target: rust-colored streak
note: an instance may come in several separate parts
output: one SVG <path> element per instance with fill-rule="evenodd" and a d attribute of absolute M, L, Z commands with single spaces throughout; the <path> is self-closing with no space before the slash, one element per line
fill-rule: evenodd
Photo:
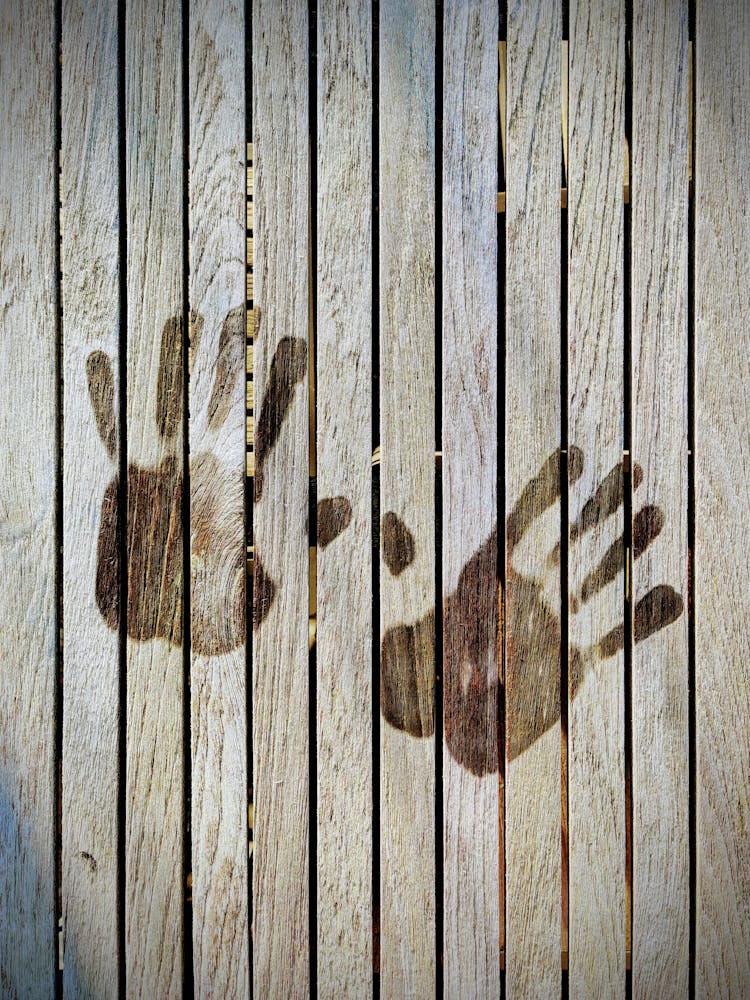
<path fill-rule="evenodd" d="M 381 646 L 380 706 L 383 717 L 390 725 L 415 737 L 428 737 L 434 734 L 434 612 L 430 612 L 412 625 L 401 624 L 386 631 Z"/>
<path fill-rule="evenodd" d="M 325 548 L 335 540 L 350 524 L 352 515 L 351 503 L 343 496 L 321 499 L 317 505 L 317 544 L 321 550 Z"/>
<path fill-rule="evenodd" d="M 267 573 L 256 551 L 253 563 L 254 567 L 253 578 L 253 593 L 254 603 L 253 626 L 256 631 L 268 615 L 276 594 L 276 585 L 271 577 Z"/>
<path fill-rule="evenodd" d="M 255 465 L 254 488 L 256 502 L 261 499 L 263 490 L 264 466 L 269 454 L 276 443 L 284 421 L 291 405 L 297 385 L 303 381 L 307 373 L 308 353 L 306 341 L 300 338 L 284 337 L 277 346 L 270 368 L 268 382 L 260 409 L 255 435 Z"/>
<path fill-rule="evenodd" d="M 183 409 L 182 390 L 183 383 L 182 336 L 182 316 L 173 316 L 168 319 L 163 328 L 162 333 L 156 397 L 156 420 L 159 433 L 164 440 L 172 439 L 177 432 L 182 418 Z"/>
<path fill-rule="evenodd" d="M 245 367 L 246 314 L 244 303 L 229 312 L 223 323 L 219 339 L 218 353 L 215 370 L 215 377 L 208 408 L 209 429 L 216 430 L 224 423 L 231 407 L 233 391 L 240 373 L 244 375 Z"/>
<path fill-rule="evenodd" d="M 98 432 L 110 458 L 114 461 L 117 455 L 117 433 L 114 406 L 114 377 L 111 361 L 108 355 L 100 350 L 90 354 L 87 360 L 86 367 L 89 394 Z"/>
<path fill-rule="evenodd" d="M 412 534 L 403 521 L 393 512 L 389 511 L 382 518 L 381 534 L 383 555 L 386 565 L 393 576 L 398 576 L 412 564 L 415 554 L 415 542 Z"/>

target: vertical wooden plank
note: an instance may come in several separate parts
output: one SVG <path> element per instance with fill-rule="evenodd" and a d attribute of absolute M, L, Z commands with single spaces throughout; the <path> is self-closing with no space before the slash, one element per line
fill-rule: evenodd
<path fill-rule="evenodd" d="M 24 8 L 22 17 L 15 3 L 0 2 L 0 122 L 4 139 L 0 147 L 0 282 L 3 288 L 0 311 L 0 383 L 4 388 L 0 419 L 0 562 L 3 584 L 0 593 L 0 992 L 7 995 L 53 996 L 56 964 L 54 916 L 54 737 L 57 624 L 55 604 L 56 403 L 55 376 L 56 301 L 55 246 L 55 51 L 54 4 L 37 0 Z"/>
<path fill-rule="evenodd" d="M 318 7 L 318 230 L 317 417 L 317 551 L 318 981 L 318 997 L 369 997 L 372 989 L 372 672 L 371 439 L 372 277 L 372 17 L 370 0 L 323 0 Z"/>
<path fill-rule="evenodd" d="M 116 997 L 118 985 L 118 924 L 117 869 L 119 758 L 119 567 L 116 511 L 119 491 L 119 293 L 118 30 L 117 9 L 112 4 L 65 0 L 62 6 L 61 180 L 64 421 L 63 460 L 63 605 L 64 621 L 62 882 L 65 992 L 73 997 Z"/>
<path fill-rule="evenodd" d="M 434 480 L 435 472 L 435 297 L 435 7 L 426 0 L 383 0 L 380 5 L 380 90 L 379 94 L 380 152 L 380 319 L 381 562 L 380 567 L 381 632 L 381 955 L 380 973 L 382 997 L 431 996 L 435 989 L 434 672 L 435 522 Z"/>
<path fill-rule="evenodd" d="M 598 641 L 623 621 L 624 530 L 622 475 L 624 373 L 624 218 L 623 199 L 625 44 L 625 12 L 623 0 L 592 4 L 575 0 L 570 5 L 569 71 L 568 301 L 569 387 L 569 441 L 583 453 L 582 472 L 569 497 L 569 759 L 569 988 L 573 997 L 624 997 L 625 985 L 624 661 L 621 645 L 609 658 L 596 653 Z M 612 496 L 614 511 L 587 533 L 583 508 L 614 469 L 616 488 Z"/>
<path fill-rule="evenodd" d="M 309 989 L 308 796 L 308 489 L 309 433 L 308 402 L 308 220 L 309 216 L 308 31 L 307 3 L 297 0 L 281 5 L 271 0 L 255 0 L 253 11 L 253 59 L 254 201 L 255 389 L 259 402 L 255 427 L 254 592 L 256 633 L 253 654 L 253 703 L 254 857 L 253 872 L 254 994 L 268 999 L 306 996 Z"/>
<path fill-rule="evenodd" d="M 181 11 L 173 3 L 133 0 L 126 5 L 126 54 L 125 77 L 127 232 L 127 555 L 128 559 L 127 658 L 126 863 L 125 879 L 127 996 L 176 996 L 181 993 L 184 888 L 182 867 L 184 782 L 183 749 L 183 616 L 182 501 L 183 471 L 183 199 L 182 42 Z"/>
<path fill-rule="evenodd" d="M 498 5 L 487 0 L 448 0 L 444 13 L 443 178 L 443 422 L 442 463 L 443 474 L 444 738 L 443 773 L 444 823 L 444 989 L 448 997 L 490 997 L 499 995 L 499 981 L 498 744 L 497 433 L 497 65 Z"/>
<path fill-rule="evenodd" d="M 633 847 L 633 997 L 686 997 L 688 988 L 689 891 L 688 810 L 688 673 L 687 615 L 680 615 L 687 586 L 687 318 L 688 185 L 687 176 L 687 0 L 638 0 L 633 13 L 632 240 L 632 458 L 644 471 L 639 503 L 652 509 L 651 521 L 664 520 L 660 537 L 633 565 L 632 743 Z M 634 555 L 640 544 L 637 511 L 633 521 Z M 677 615 L 679 620 L 666 629 L 660 628 Z"/>
<path fill-rule="evenodd" d="M 196 997 L 244 998 L 249 995 L 246 679 L 246 565 L 244 501 L 245 456 L 246 218 L 244 5 L 236 0 L 199 0 L 190 4 L 190 280 L 191 346 L 189 427 L 191 574 L 191 697 L 193 966 Z"/>
<path fill-rule="evenodd" d="M 697 791 L 697 872 L 696 997 L 714 998 L 750 996 L 750 740 L 750 649 L 747 626 L 750 610 L 747 582 L 750 516 L 747 485 L 750 480 L 750 351 L 750 223 L 747 200 L 747 165 L 750 160 L 750 10 L 745 0 L 723 0 L 697 5 L 696 197 L 695 297 L 696 303 L 695 357 L 696 483 L 695 623 Z"/>
<path fill-rule="evenodd" d="M 543 557 L 554 549 L 560 535 L 559 484 L 560 401 L 560 53 L 561 21 L 559 5 L 536 0 L 509 8 L 507 49 L 506 288 L 506 509 L 509 513 L 506 528 L 506 831 L 507 885 L 506 908 L 506 980 L 508 996 L 549 998 L 559 995 L 561 934 L 561 792 L 559 566 Z"/>

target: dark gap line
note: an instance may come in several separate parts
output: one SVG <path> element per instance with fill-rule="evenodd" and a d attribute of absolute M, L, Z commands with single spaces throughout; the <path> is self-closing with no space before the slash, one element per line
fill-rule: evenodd
<path fill-rule="evenodd" d="M 308 384 L 308 392 L 317 392 L 317 208 L 318 172 L 317 156 L 318 140 L 317 111 L 317 12 L 315 0 L 311 0 L 308 9 L 308 110 L 309 156 L 309 280 L 311 284 L 309 295 L 312 311 L 313 342 L 312 347 L 312 368 L 314 385 Z M 310 980 L 311 997 L 317 997 L 318 977 L 317 853 L 318 788 L 317 779 L 317 642 L 309 650 L 308 694 L 309 772 L 308 777 L 309 797 L 309 942 Z M 317 484 L 315 476 L 309 478 L 308 509 L 308 550 L 317 546 Z M 312 459 L 316 457 L 316 439 L 311 439 Z M 309 588 L 316 584 L 314 578 L 309 580 Z M 308 560 L 309 572 L 316 573 Z M 312 467 L 317 470 L 317 461 L 313 461 Z M 317 395 L 313 403 L 317 406 Z"/>
<path fill-rule="evenodd" d="M 118 628 L 118 696 L 119 716 L 118 739 L 117 838 L 117 887 L 118 993 L 121 1000 L 126 996 L 126 836 L 127 686 L 127 601 L 128 579 L 127 526 L 127 478 L 128 460 L 127 437 L 127 343 L 128 313 L 127 290 L 127 205 L 125 77 L 126 47 L 126 0 L 119 0 L 118 11 L 118 237 L 119 272 L 118 302 L 119 308 L 118 353 L 118 488 L 117 505 L 118 595 L 119 605 Z"/>
<path fill-rule="evenodd" d="M 689 0 L 689 39 L 693 40 L 692 55 L 692 165 L 693 175 L 688 203 L 688 291 L 687 368 L 688 384 L 687 421 L 688 451 L 687 463 L 688 481 L 687 508 L 688 556 L 687 606 L 688 610 L 688 736 L 689 758 L 688 766 L 689 832 L 689 883 L 690 905 L 689 940 L 689 998 L 695 998 L 696 985 L 697 897 L 697 806 L 696 789 L 697 781 L 695 607 L 695 466 L 695 272 L 696 216 L 695 204 L 696 146 L 697 45 L 696 28 L 696 0 Z"/>
<path fill-rule="evenodd" d="M 627 1000 L 632 1000 L 633 885 L 632 878 L 633 864 L 632 753 L 632 605 L 629 591 L 632 587 L 631 573 L 633 490 L 632 469 L 632 285 L 631 204 L 632 200 L 633 78 L 632 48 L 633 28 L 633 0 L 626 0 L 626 25 L 625 30 L 626 60 L 624 98 L 625 135 L 628 141 L 630 190 L 630 197 L 623 210 L 623 315 L 624 319 L 623 342 L 623 442 L 624 462 L 623 489 L 624 528 L 623 536 L 626 559 L 623 588 L 624 666 L 624 754 L 626 925 L 629 930 L 631 961 L 626 963 L 625 984 Z"/>
<path fill-rule="evenodd" d="M 444 844 L 445 840 L 443 788 L 444 767 L 443 752 L 444 708 L 443 563 L 443 486 L 442 457 L 435 470 L 435 566 L 434 699 L 435 723 L 434 728 L 435 750 L 435 939 L 436 997 L 440 1000 L 444 994 Z M 444 57 L 444 0 L 436 0 L 435 98 L 435 449 L 442 453 L 442 378 L 443 356 L 442 344 L 443 322 L 443 254 L 444 242 L 442 212 L 443 196 L 443 152 L 444 146 L 443 127 Z"/>
<path fill-rule="evenodd" d="M 181 67 L 182 109 L 182 293 L 183 437 L 182 455 L 183 469 L 182 505 L 183 642 L 182 646 L 183 668 L 183 749 L 184 801 L 182 891 L 184 895 L 183 922 L 183 997 L 189 998 L 194 995 L 192 889 L 188 890 L 188 876 L 192 877 L 192 786 L 191 723 L 191 548 L 190 529 L 191 519 L 189 379 L 190 278 L 189 261 L 189 181 L 190 173 L 189 150 L 189 114 L 190 108 L 189 79 L 189 48 L 190 4 L 188 0 L 182 4 L 182 62 Z"/>
<path fill-rule="evenodd" d="M 246 576 L 246 657 L 245 661 L 246 675 L 246 764 L 248 820 L 249 825 L 249 807 L 254 801 L 253 774 L 253 708 L 252 689 L 253 667 L 253 615 L 254 599 L 253 576 L 249 572 Z M 245 149 L 245 216 L 247 225 L 248 194 L 247 187 L 247 148 L 252 139 L 252 0 L 245 0 L 244 6 L 245 16 Z M 248 848 L 247 871 L 248 952 L 249 968 L 249 998 L 254 1000 L 252 919 L 253 909 L 253 857 Z M 245 474 L 244 504 L 246 549 L 253 544 L 253 479 Z M 247 296 L 247 280 L 252 271 L 247 256 L 247 239 L 252 237 L 252 230 L 246 228 L 246 263 L 245 290 L 246 310 L 253 310 L 253 300 Z M 245 471 L 247 474 L 247 439 L 246 441 Z M 254 829 L 247 832 L 254 842 Z M 247 322 L 245 329 L 247 353 Z M 253 158 L 253 184 L 254 188 L 254 162 Z M 253 404 L 253 428 L 255 420 Z M 253 323 L 253 346 L 255 331 Z M 246 406 L 246 429 L 248 414 Z"/>
<path fill-rule="evenodd" d="M 54 146 L 55 160 L 53 174 L 54 226 L 55 308 L 55 567 L 54 571 L 55 589 L 56 665 L 54 699 L 54 732 L 53 741 L 54 775 L 53 803 L 54 817 L 54 917 L 55 995 L 62 998 L 63 980 L 61 956 L 63 903 L 62 896 L 62 789 L 64 644 L 63 639 L 64 620 L 63 613 L 63 562 L 64 522 L 63 495 L 64 485 L 63 420 L 64 416 L 63 355 L 64 322 L 62 296 L 62 255 L 61 194 L 60 177 L 62 142 L 61 102 L 62 75 L 61 68 L 62 46 L 62 0 L 55 0 L 54 11 L 55 62 L 54 77 Z"/>
<path fill-rule="evenodd" d="M 497 460 L 496 483 L 497 525 L 497 573 L 499 585 L 499 627 L 501 633 L 498 639 L 500 681 L 497 701 L 499 826 L 498 833 L 499 919 L 501 929 L 499 981 L 501 998 L 506 996 L 506 890 L 505 883 L 506 865 L 505 842 L 505 755 L 506 751 L 505 648 L 506 542 L 505 531 L 506 505 L 505 501 L 506 417 L 506 213 L 497 213 L 497 340 L 496 344 L 497 384 Z M 507 190 L 503 159 L 498 107 L 496 114 L 498 135 L 497 150 L 498 192 Z M 507 4 L 501 1 L 498 20 L 498 41 L 505 41 L 507 37 Z"/>
<path fill-rule="evenodd" d="M 373 464 L 371 487 L 371 576 L 372 598 L 371 652 L 372 715 L 372 865 L 373 999 L 380 1000 L 380 873 L 380 819 L 381 815 L 380 776 L 380 585 L 379 577 L 380 464 Z M 380 437 L 379 342 L 380 269 L 379 262 L 379 0 L 373 0 L 371 9 L 372 77 L 372 129 L 371 133 L 372 193 L 371 213 L 372 257 L 371 291 L 372 297 L 371 351 L 371 444 L 373 453 L 378 446 Z"/>
<path fill-rule="evenodd" d="M 561 952 L 561 999 L 567 1000 L 569 991 L 569 770 L 568 692 L 569 686 L 569 576 L 568 558 L 569 538 L 569 511 L 568 450 L 569 446 L 568 365 L 568 253 L 569 243 L 567 207 L 561 209 L 560 238 L 560 402 L 561 460 L 559 465 L 560 483 L 560 703 L 561 738 L 561 912 L 562 925 Z M 568 3 L 562 0 L 562 39 L 567 40 L 569 36 Z M 561 187 L 568 188 L 563 152 L 561 148 Z"/>

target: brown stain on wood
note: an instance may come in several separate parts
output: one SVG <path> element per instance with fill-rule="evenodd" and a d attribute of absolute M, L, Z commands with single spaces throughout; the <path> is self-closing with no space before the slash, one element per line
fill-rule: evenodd
<path fill-rule="evenodd" d="M 268 615 L 276 594 L 277 588 L 275 583 L 266 571 L 256 551 L 253 563 L 253 626 L 256 631 Z"/>
<path fill-rule="evenodd" d="M 263 489 L 264 463 L 278 438 L 282 425 L 291 405 L 297 385 L 303 381 L 307 373 L 308 350 L 306 341 L 300 338 L 284 337 L 279 342 L 272 360 L 267 384 L 256 427 L 255 446 L 255 501 L 261 500 Z"/>
<path fill-rule="evenodd" d="M 169 318 L 164 325 L 162 332 L 156 399 L 156 420 L 159 433 L 164 441 L 173 438 L 177 432 L 182 418 L 183 408 L 183 367 L 182 316 L 176 315 Z"/>
<path fill-rule="evenodd" d="M 317 506 L 317 544 L 321 550 L 325 548 L 335 540 L 350 524 L 352 515 L 352 509 L 350 501 L 343 496 L 321 499 Z"/>
<path fill-rule="evenodd" d="M 208 408 L 209 429 L 216 430 L 224 423 L 231 407 L 233 392 L 239 373 L 244 372 L 246 343 L 246 306 L 242 304 L 229 312 L 222 325 L 219 340 L 214 382 Z"/>
<path fill-rule="evenodd" d="M 87 360 L 86 367 L 89 394 L 98 432 L 110 458 L 115 461 L 117 451 L 117 435 L 114 405 L 114 378 L 112 364 L 108 355 L 100 350 L 90 354 Z"/>
<path fill-rule="evenodd" d="M 393 576 L 398 576 L 413 563 L 415 555 L 415 543 L 413 535 L 400 517 L 390 510 L 382 518 L 381 532 L 383 556 L 386 565 Z"/>
<path fill-rule="evenodd" d="M 433 611 L 412 625 L 402 624 L 386 630 L 381 646 L 380 705 L 383 716 L 390 725 L 415 737 L 428 737 L 434 734 L 434 692 L 433 687 L 434 633 L 435 625 Z"/>

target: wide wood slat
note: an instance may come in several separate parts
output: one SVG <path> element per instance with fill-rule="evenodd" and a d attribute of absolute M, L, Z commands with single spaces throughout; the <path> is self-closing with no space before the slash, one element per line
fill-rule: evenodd
<path fill-rule="evenodd" d="M 372 989 L 372 804 L 373 798 L 372 723 L 371 390 L 372 324 L 372 40 L 371 5 L 363 0 L 323 0 L 318 7 L 318 155 L 317 254 L 318 266 L 317 365 L 317 768 L 318 772 L 317 857 L 318 997 L 370 997 Z"/>
<path fill-rule="evenodd" d="M 695 310 L 695 542 L 696 842 L 697 863 L 695 959 L 696 997 L 730 998 L 750 995 L 750 649 L 747 626 L 750 609 L 747 582 L 747 554 L 750 549 L 749 495 L 750 469 L 750 343 L 750 228 L 745 180 L 750 151 L 750 9 L 744 0 L 722 0 L 713 4 L 699 3 L 697 18 Z"/>
<path fill-rule="evenodd" d="M 622 627 L 624 607 L 624 500 L 622 467 L 624 379 L 624 217 L 622 179 L 624 154 L 625 12 L 623 0 L 592 4 L 575 0 L 570 6 L 568 206 L 568 406 L 569 472 L 578 479 L 570 487 L 568 515 L 569 562 L 568 697 L 569 990 L 572 997 L 625 997 L 625 936 L 624 657 L 622 646 L 607 657 L 596 654 L 597 645 L 613 628 Z M 611 509 L 586 531 L 582 510 L 614 469 Z"/>
<path fill-rule="evenodd" d="M 190 462 L 191 614 L 191 694 L 193 974 L 196 997 L 249 997 L 248 860 L 247 803 L 246 574 L 244 490 L 245 460 L 246 221 L 244 5 L 233 0 L 202 0 L 190 4 L 190 387 L 189 440 Z"/>
<path fill-rule="evenodd" d="M 62 818 L 62 896 L 64 987 L 67 996 L 116 998 L 118 987 L 118 910 L 119 668 L 120 569 L 115 514 L 119 498 L 120 423 L 119 414 L 120 364 L 119 352 L 120 308 L 118 114 L 118 19 L 112 4 L 66 0 L 62 7 L 61 181 L 64 420 L 63 462 L 63 580 L 64 642 Z"/>
<path fill-rule="evenodd" d="M 498 997 L 500 980 L 498 722 L 497 410 L 497 217 L 495 208 L 498 153 L 497 102 L 497 5 L 485 0 L 449 0 L 444 13 L 443 182 L 443 376 L 442 380 L 444 749 L 443 756 L 444 870 L 444 968 L 446 997 Z"/>
<path fill-rule="evenodd" d="M 127 641 L 127 725 L 125 865 L 125 955 L 127 996 L 180 996 L 183 972 L 184 840 L 183 703 L 184 699 L 182 509 L 183 469 L 183 261 L 183 202 L 182 27 L 179 9 L 147 0 L 133 0 L 126 5 L 125 135 L 127 218 L 127 568 L 128 572 Z M 109 546 L 116 521 L 113 515 L 105 542 Z"/>
<path fill-rule="evenodd" d="M 21 12 L 8 0 L 0 2 L 0 94 L 0 123 L 4 137 L 0 147 L 0 383 L 4 391 L 0 413 L 0 670 L 0 993 L 12 996 L 53 997 L 55 982 L 54 736 L 57 627 L 55 584 L 56 429 L 56 284 L 55 13 L 53 3 L 34 0 Z"/>
<path fill-rule="evenodd" d="M 309 239 L 308 26 L 307 5 L 298 0 L 280 5 L 271 0 L 254 0 L 253 13 L 254 295 L 254 384 L 257 403 L 255 422 L 254 510 L 253 775 L 254 791 L 253 916 L 253 995 L 270 999 L 306 996 L 309 990 L 309 875 L 308 600 L 309 565 L 308 544 L 309 426 L 308 407 L 308 245 Z"/>
<path fill-rule="evenodd" d="M 688 625 L 683 609 L 687 592 L 687 272 L 688 254 L 687 1 L 643 0 L 634 6 L 633 33 L 632 230 L 632 450 L 634 486 L 639 465 L 644 481 L 633 497 L 633 556 L 632 580 L 633 598 L 632 708 L 633 910 L 633 997 L 687 997 L 689 964 L 688 735 Z"/>

